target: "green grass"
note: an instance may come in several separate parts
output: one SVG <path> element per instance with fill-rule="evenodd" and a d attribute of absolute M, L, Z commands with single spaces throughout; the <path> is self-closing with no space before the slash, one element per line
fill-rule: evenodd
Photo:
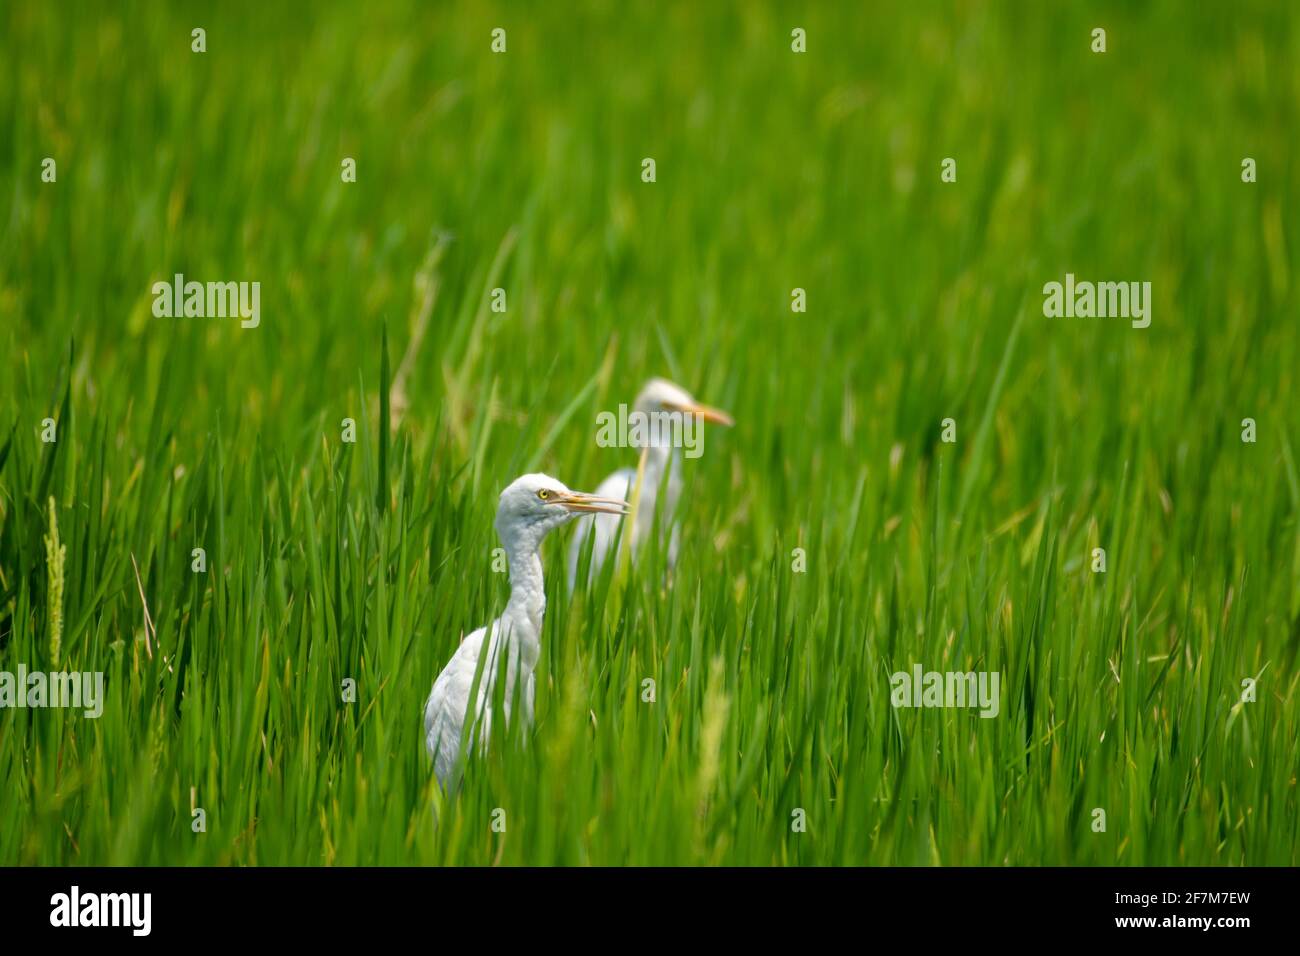
<path fill-rule="evenodd" d="M 10 3 L 0 9 L 0 578 L 0 670 L 53 669 L 49 498 L 65 550 L 60 667 L 107 672 L 107 701 L 98 721 L 64 710 L 0 709 L 0 864 L 1292 864 L 1300 858 L 1296 774 L 1300 759 L 1300 482 L 1297 478 L 1297 19 L 1286 4 L 1140 4 L 807 4 L 324 4 L 305 18 L 262 2 L 209 5 Z M 495 496 L 517 474 L 538 467 L 585 491 L 636 453 L 595 447 L 595 418 L 662 373 L 736 415 L 686 468 L 682 556 L 669 588 L 650 560 L 569 599 L 560 571 L 568 532 L 546 543 L 549 603 L 538 675 L 538 722 L 524 749 L 501 737 L 433 828 L 422 704 L 461 634 L 488 621 L 506 600 L 506 578 L 491 571 Z M 1065 275 L 1154 283 L 1153 324 L 1043 318 L 1041 287 Z M 1002 713 L 892 709 L 888 675 L 920 663 L 932 670 L 998 670 Z M 262 321 L 153 318 L 151 284 L 179 271 L 196 280 L 260 281 Z M 1108 28 L 1108 53 L 1089 52 L 1092 27 Z M 808 30 L 808 53 L 789 51 L 793 26 Z M 792 288 L 807 289 L 808 313 L 790 314 Z M 508 53 L 489 52 L 495 26 L 508 29 Z M 1240 181 L 1242 157 L 1257 159 L 1258 183 Z M 487 308 L 494 287 L 508 290 L 504 316 Z M 207 53 L 189 51 L 194 26 L 207 28 Z M 357 183 L 340 182 L 342 158 L 357 159 Z M 657 183 L 640 182 L 642 158 L 657 159 Z M 958 159 L 957 183 L 939 182 L 946 156 Z M 43 157 L 57 159 L 57 183 L 40 182 Z M 1245 677 L 1258 677 L 1257 700 L 1239 704 Z M 206 548 L 208 573 L 191 572 L 192 548 Z M 44 418 L 58 419 L 58 442 L 40 442 Z M 357 420 L 357 444 L 340 442 L 343 418 Z M 396 428 L 381 428 L 391 379 Z M 1106 548 L 1107 572 L 1091 572 L 1092 548 Z M 1258 442 L 1240 441 L 1244 417 L 1258 422 Z"/>

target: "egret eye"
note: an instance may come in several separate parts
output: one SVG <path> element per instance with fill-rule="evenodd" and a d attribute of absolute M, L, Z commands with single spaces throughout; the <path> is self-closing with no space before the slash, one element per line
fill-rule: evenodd
<path fill-rule="evenodd" d="M 542 489 L 537 492 L 538 499 L 545 501 L 549 499 L 551 495 L 550 491 L 546 489 Z"/>

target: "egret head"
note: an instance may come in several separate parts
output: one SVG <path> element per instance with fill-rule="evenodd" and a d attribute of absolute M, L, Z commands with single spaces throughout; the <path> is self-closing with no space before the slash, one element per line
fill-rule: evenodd
<path fill-rule="evenodd" d="M 691 394 L 679 386 L 663 378 L 653 378 L 646 383 L 635 401 L 634 410 L 647 415 L 658 412 L 678 412 L 698 415 L 705 421 L 728 426 L 734 425 L 733 420 L 726 412 L 697 402 Z"/>
<path fill-rule="evenodd" d="M 628 503 L 619 499 L 605 498 L 571 490 L 561 482 L 543 473 L 523 475 L 504 489 L 500 496 L 496 520 L 497 533 L 505 544 L 528 543 L 536 546 L 546 534 L 581 514 L 596 512 L 622 515 L 627 513 Z"/>

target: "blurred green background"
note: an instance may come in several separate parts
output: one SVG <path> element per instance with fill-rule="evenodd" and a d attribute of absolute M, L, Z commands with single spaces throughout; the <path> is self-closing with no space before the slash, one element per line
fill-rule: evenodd
<path fill-rule="evenodd" d="M 106 670 L 110 701 L 98 722 L 60 711 L 0 710 L 0 863 L 1296 863 L 1296 660 L 1300 631 L 1295 205 L 1299 35 L 1288 4 L 680 3 L 99 4 L 6 2 L 0 12 L 0 573 L 0 665 Z M 546 551 L 551 597 L 532 746 L 497 747 L 435 830 L 421 724 L 423 697 L 459 638 L 500 609 L 506 585 L 489 567 L 496 493 L 519 472 L 539 468 L 587 490 L 634 455 L 594 446 L 595 412 L 629 402 L 649 375 L 666 375 L 737 418 L 687 469 L 682 558 L 670 586 L 644 561 L 625 594 L 604 585 L 570 598 L 558 572 L 565 534 Z M 887 674 L 913 665 L 1003 672 L 1002 716 L 891 709 Z M 1043 318 L 1041 288 L 1065 276 L 1153 283 L 1152 322 Z M 151 284 L 179 271 L 189 279 L 261 282 L 261 322 L 153 317 Z M 50 497 L 67 554 L 59 659 L 51 646 Z M 358 420 L 360 444 L 339 443 L 342 418 Z M 1259 677 L 1257 702 L 1238 704 L 1245 677 Z M 339 703 L 340 680 L 358 681 L 357 704 Z M 58 443 L 39 441 L 45 417 L 59 419 Z M 189 570 L 195 546 L 209 553 L 207 576 Z M 1109 553 L 1105 576 L 1089 571 L 1093 547 Z M 658 681 L 656 704 L 638 699 L 644 677 Z M 505 835 L 487 825 L 498 806 L 512 821 Z M 939 181 L 943 158 L 957 159 L 957 182 Z M 793 288 L 807 290 L 807 313 L 790 312 Z M 1241 182 L 1242 158 L 1258 162 L 1258 182 Z M 1090 830 L 1095 807 L 1108 809 L 1107 833 Z M 808 832 L 791 833 L 792 809 L 807 811 Z M 1107 52 L 1090 51 L 1093 28 L 1107 29 Z M 957 443 L 940 442 L 942 419 L 956 420 Z M 57 160 L 57 183 L 41 182 L 43 158 Z M 807 573 L 791 571 L 793 548 L 807 549 Z M 382 392 L 398 412 L 380 430 Z"/>

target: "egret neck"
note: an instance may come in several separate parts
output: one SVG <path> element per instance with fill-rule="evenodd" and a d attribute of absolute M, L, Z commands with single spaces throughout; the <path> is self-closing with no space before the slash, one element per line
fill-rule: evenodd
<path fill-rule="evenodd" d="M 502 617 L 504 638 L 513 653 L 517 653 L 525 669 L 531 672 L 540 651 L 540 638 L 546 603 L 540 548 L 546 530 L 525 526 L 507 534 L 498 529 L 507 554 L 511 591 L 509 599 Z"/>
<path fill-rule="evenodd" d="M 647 536 L 654 524 L 656 509 L 661 488 L 666 492 L 660 519 L 665 529 L 671 524 L 680 478 L 680 466 L 671 443 L 655 443 L 647 446 L 645 466 L 635 527 L 633 531 L 633 545 L 638 546 Z M 664 475 L 669 472 L 668 486 L 664 489 Z M 631 498 L 632 493 L 630 488 L 627 496 Z"/>

